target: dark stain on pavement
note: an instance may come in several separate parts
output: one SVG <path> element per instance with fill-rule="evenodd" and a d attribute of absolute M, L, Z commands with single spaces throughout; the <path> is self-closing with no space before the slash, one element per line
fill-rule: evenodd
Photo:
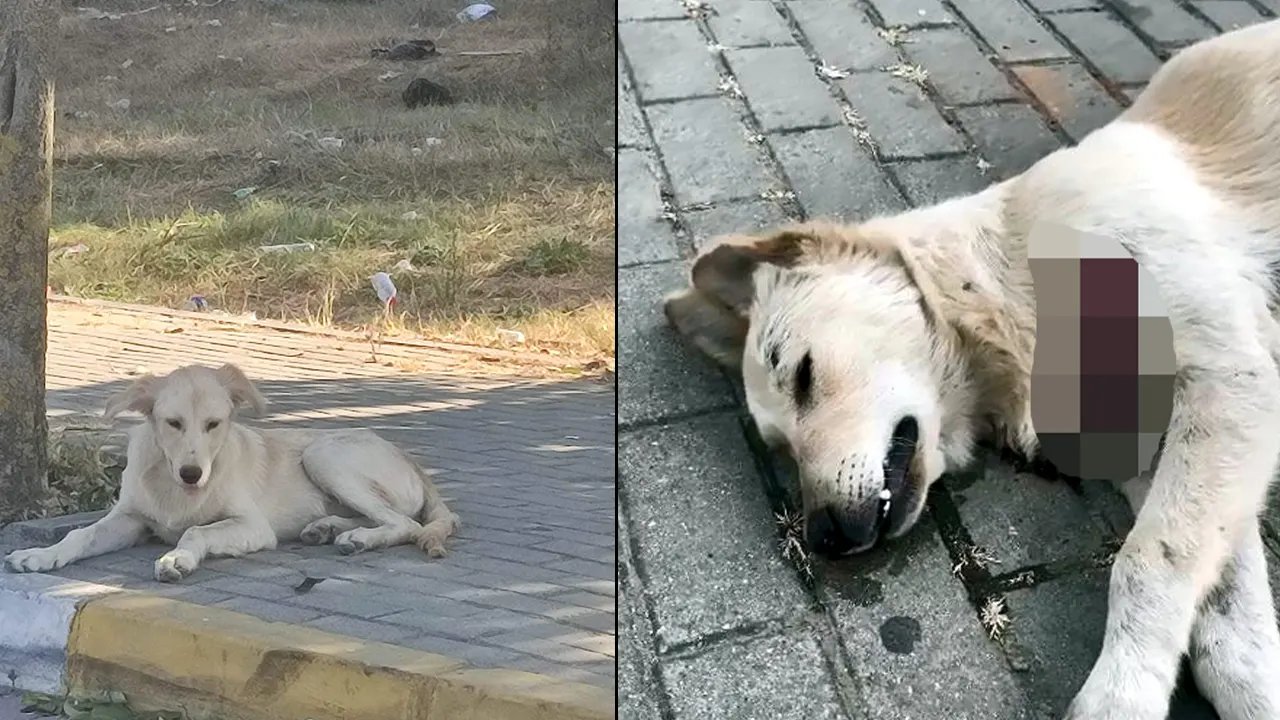
<path fill-rule="evenodd" d="M 881 626 L 879 632 L 884 647 L 891 652 L 897 654 L 909 654 L 913 652 L 915 645 L 922 637 L 922 631 L 919 622 L 913 618 L 904 616 L 896 616 L 888 619 Z"/>

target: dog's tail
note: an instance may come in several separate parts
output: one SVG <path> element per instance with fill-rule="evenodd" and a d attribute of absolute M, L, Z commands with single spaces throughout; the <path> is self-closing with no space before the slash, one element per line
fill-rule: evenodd
<path fill-rule="evenodd" d="M 448 537 L 458 530 L 460 525 L 458 516 L 449 510 L 431 479 L 423 469 L 414 462 L 413 466 L 423 486 L 425 497 L 424 505 L 419 520 L 423 526 L 413 533 L 413 542 L 431 557 L 439 558 L 446 555 L 445 543 Z"/>

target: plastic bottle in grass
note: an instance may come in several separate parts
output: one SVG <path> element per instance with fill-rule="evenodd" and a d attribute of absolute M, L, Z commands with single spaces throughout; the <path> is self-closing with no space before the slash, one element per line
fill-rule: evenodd
<path fill-rule="evenodd" d="M 370 279 L 380 301 L 387 309 L 395 306 L 397 292 L 391 277 L 385 272 L 379 272 L 372 275 Z"/>

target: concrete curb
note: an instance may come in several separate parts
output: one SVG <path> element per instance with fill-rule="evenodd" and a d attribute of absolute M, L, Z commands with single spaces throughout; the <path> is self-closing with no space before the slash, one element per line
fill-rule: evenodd
<path fill-rule="evenodd" d="M 107 690 L 122 691 L 136 709 L 181 709 L 193 720 L 419 720 L 602 720 L 616 716 L 612 691 L 520 671 L 474 668 L 453 658 L 357 639 L 155 596 L 37 574 L 18 575 L 0 572 L 0 671 L 13 674 L 12 681 L 20 688 L 48 692 L 94 693 Z"/>
<path fill-rule="evenodd" d="M 43 574 L 8 574 L 0 569 L 0 672 L 9 683 L 23 689 L 49 693 L 59 693 L 66 685 L 67 646 L 73 622 L 79 608 L 93 598 L 120 592 L 118 588 L 70 580 Z"/>

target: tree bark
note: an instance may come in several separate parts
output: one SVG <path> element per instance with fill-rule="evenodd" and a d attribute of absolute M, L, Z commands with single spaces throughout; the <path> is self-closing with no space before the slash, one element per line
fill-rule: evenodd
<path fill-rule="evenodd" d="M 54 91 L 51 58 L 57 24 L 57 0 L 0 0 L 0 523 L 32 514 L 46 489 L 47 439 L 45 384 L 47 250 L 50 219 Z"/>

